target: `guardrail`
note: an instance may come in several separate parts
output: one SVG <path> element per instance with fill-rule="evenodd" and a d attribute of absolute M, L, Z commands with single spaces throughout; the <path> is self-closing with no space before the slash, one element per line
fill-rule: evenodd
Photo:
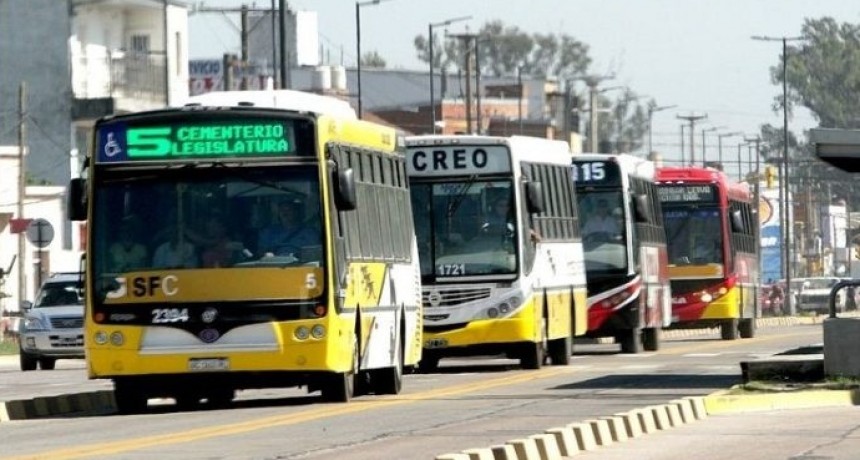
<path fill-rule="evenodd" d="M 840 290 L 847 287 L 853 287 L 860 286 L 860 279 L 856 280 L 845 280 L 837 282 L 837 284 L 833 286 L 829 295 L 828 305 L 829 309 L 829 318 L 837 318 L 837 307 L 836 305 L 837 295 Z"/>

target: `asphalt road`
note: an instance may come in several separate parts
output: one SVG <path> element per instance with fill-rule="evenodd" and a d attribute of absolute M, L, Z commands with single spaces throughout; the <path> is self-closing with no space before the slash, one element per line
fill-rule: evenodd
<path fill-rule="evenodd" d="M 110 458 L 133 459 L 166 458 L 293 459 L 349 459 L 432 458 L 437 454 L 496 444 L 556 426 L 691 395 L 704 395 L 740 382 L 739 362 L 822 341 L 820 324 L 759 329 L 757 338 L 730 342 L 717 340 L 716 335 L 666 341 L 661 352 L 636 355 L 618 355 L 616 345 L 579 345 L 572 365 L 525 372 L 516 368 L 514 361 L 499 359 L 471 359 L 443 360 L 439 374 L 407 375 L 402 395 L 394 397 L 365 396 L 349 404 L 323 404 L 314 396 L 295 390 L 243 391 L 232 409 L 180 412 L 165 400 L 144 415 L 54 418 L 4 423 L 0 432 L 0 458 Z M 20 373 L 13 369 L 0 369 L 0 392 L 20 385 L 39 390 L 63 385 L 68 391 L 84 391 L 105 383 L 86 382 L 83 368 L 70 363 L 68 368 L 47 372 Z M 755 421 L 755 413 L 743 418 Z"/>

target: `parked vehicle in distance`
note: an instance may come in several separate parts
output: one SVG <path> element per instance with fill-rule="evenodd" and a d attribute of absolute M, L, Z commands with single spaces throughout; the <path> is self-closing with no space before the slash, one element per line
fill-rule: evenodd
<path fill-rule="evenodd" d="M 37 366 L 43 370 L 53 370 L 57 359 L 75 358 L 80 359 L 84 358 L 83 316 L 84 312 L 83 302 L 82 277 L 81 273 L 57 273 L 44 281 L 37 296 L 35 304 L 24 302 L 24 317 L 20 327 L 19 347 L 20 367 L 22 371 L 36 370 Z"/>
<path fill-rule="evenodd" d="M 796 312 L 811 312 L 825 314 L 829 313 L 829 297 L 833 287 L 840 281 L 848 280 L 847 278 L 831 277 L 811 277 L 807 278 L 798 278 L 792 280 L 792 285 L 796 286 Z M 850 287 L 838 290 L 836 297 L 836 304 L 837 312 L 844 312 L 850 310 L 856 309 L 857 302 L 856 293 L 859 291 Z M 849 301 L 849 296 L 853 297 L 853 301 Z"/>

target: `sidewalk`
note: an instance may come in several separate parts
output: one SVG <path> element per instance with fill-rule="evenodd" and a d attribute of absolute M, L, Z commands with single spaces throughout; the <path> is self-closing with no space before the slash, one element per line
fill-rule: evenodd
<path fill-rule="evenodd" d="M 593 451 L 579 454 L 578 458 L 593 460 L 676 460 L 695 458 L 699 460 L 773 459 L 835 459 L 854 460 L 860 456 L 860 408 L 855 406 L 783 410 L 717 415 L 710 416 L 703 420 L 621 443 L 599 448 Z"/>

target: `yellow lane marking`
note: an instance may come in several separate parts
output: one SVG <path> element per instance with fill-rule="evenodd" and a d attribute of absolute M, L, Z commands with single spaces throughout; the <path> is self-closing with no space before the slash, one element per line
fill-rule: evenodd
<path fill-rule="evenodd" d="M 89 444 L 10 458 L 15 459 L 49 458 L 54 460 L 113 455 L 130 451 L 196 441 L 211 438 L 238 434 L 280 426 L 286 426 L 320 419 L 434 399 L 438 399 L 501 386 L 512 385 L 552 377 L 573 370 L 568 367 L 553 367 L 499 378 L 487 381 L 480 381 L 407 395 L 382 397 L 369 401 L 353 401 L 352 403 L 312 409 L 292 414 L 266 417 L 237 423 L 193 429 L 181 432 L 103 443 Z"/>

